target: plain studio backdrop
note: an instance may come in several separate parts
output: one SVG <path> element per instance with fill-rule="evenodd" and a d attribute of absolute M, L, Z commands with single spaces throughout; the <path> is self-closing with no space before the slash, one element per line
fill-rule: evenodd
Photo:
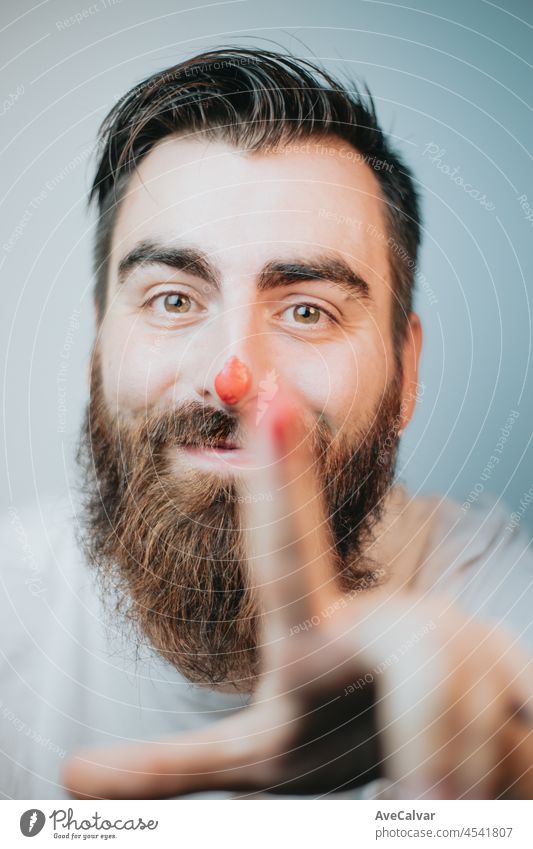
<path fill-rule="evenodd" d="M 432 492 L 473 504 L 491 495 L 519 513 L 522 526 L 533 529 L 533 380 L 531 372 L 531 314 L 533 258 L 533 171 L 531 159 L 533 87 L 533 5 L 526 1 L 409 0 L 406 4 L 376 0 L 231 0 L 206 4 L 189 0 L 99 0 L 93 2 L 10 0 L 1 4 L 1 223 L 0 256 L 1 294 L 2 432 L 0 512 L 52 494 L 67 494 L 73 482 L 73 454 L 87 393 L 86 364 L 93 331 L 91 248 L 95 218 L 86 214 L 86 197 L 94 167 L 94 143 L 98 125 L 118 97 L 145 76 L 205 49 L 220 45 L 288 48 L 300 56 L 318 59 L 344 79 L 366 80 L 375 98 L 380 119 L 413 169 L 424 199 L 425 232 L 417 285 L 417 304 L 425 330 L 419 406 L 403 440 L 398 472 L 413 494 Z"/>

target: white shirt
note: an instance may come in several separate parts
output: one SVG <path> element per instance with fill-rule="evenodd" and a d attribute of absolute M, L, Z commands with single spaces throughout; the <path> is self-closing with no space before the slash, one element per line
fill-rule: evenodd
<path fill-rule="evenodd" d="M 145 741 L 163 735 L 201 727 L 245 706 L 248 697 L 220 692 L 189 684 L 173 667 L 157 655 L 144 649 L 139 657 L 104 614 L 91 568 L 86 565 L 76 542 L 77 509 L 65 500 L 10 510 L 0 523 L 0 798 L 35 799 L 68 799 L 59 779 L 65 760 L 83 746 Z M 411 498 L 403 487 L 395 486 L 391 492 L 385 517 L 378 527 L 376 557 L 391 567 L 390 585 L 414 585 L 424 592 L 443 592 L 450 596 L 466 613 L 502 625 L 515 634 L 529 653 L 533 653 L 533 554 L 524 531 L 514 526 L 503 507 L 483 500 L 466 510 L 451 500 L 434 497 Z M 373 797 L 378 790 L 369 785 L 354 794 Z"/>

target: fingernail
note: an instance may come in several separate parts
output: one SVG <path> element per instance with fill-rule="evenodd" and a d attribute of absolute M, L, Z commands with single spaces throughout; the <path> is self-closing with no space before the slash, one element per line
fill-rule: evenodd
<path fill-rule="evenodd" d="M 286 453 L 294 443 L 296 437 L 300 422 L 296 405 L 290 396 L 285 395 L 277 398 L 272 406 L 270 420 L 270 431 L 275 450 L 279 453 Z"/>

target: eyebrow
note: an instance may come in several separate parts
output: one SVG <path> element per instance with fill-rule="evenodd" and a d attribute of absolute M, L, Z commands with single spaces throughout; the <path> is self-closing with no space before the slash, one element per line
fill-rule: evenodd
<path fill-rule="evenodd" d="M 343 258 L 326 254 L 315 257 L 310 261 L 297 259 L 291 262 L 279 261 L 271 261 L 264 266 L 259 275 L 257 287 L 259 291 L 267 291 L 299 281 L 319 281 L 330 282 L 342 289 L 351 297 L 370 300 L 371 296 L 370 285 Z M 137 267 L 155 264 L 168 266 L 174 270 L 183 271 L 207 282 L 217 289 L 220 288 L 221 275 L 206 253 L 196 248 L 167 245 L 144 241 L 139 243 L 120 260 L 118 267 L 118 281 L 120 286 Z"/>
<path fill-rule="evenodd" d="M 319 256 L 310 262 L 305 260 L 292 262 L 270 262 L 265 266 L 260 275 L 258 283 L 258 291 L 264 291 L 299 281 L 319 281 L 330 282 L 341 288 L 351 297 L 356 297 L 371 300 L 370 287 L 366 280 L 353 270 L 345 260 L 339 257 Z"/>
<path fill-rule="evenodd" d="M 219 275 L 209 260 L 206 254 L 195 248 L 177 247 L 144 241 L 138 244 L 120 260 L 117 273 L 119 285 L 123 284 L 128 276 L 138 267 L 155 264 L 167 266 L 175 270 L 184 271 L 208 282 L 218 288 L 220 284 Z"/>

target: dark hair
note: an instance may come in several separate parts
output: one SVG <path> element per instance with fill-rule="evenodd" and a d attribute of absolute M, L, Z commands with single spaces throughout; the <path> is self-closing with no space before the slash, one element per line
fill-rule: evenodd
<path fill-rule="evenodd" d="M 393 337 L 397 354 L 407 326 L 407 317 L 411 309 L 420 234 L 419 204 L 411 173 L 380 128 L 372 98 L 366 88 L 363 96 L 352 83 L 347 87 L 310 61 L 264 50 L 228 48 L 209 51 L 146 78 L 119 100 L 104 120 L 99 131 L 99 160 L 88 203 L 96 200 L 99 214 L 94 249 L 95 299 L 99 318 L 105 309 L 109 257 L 116 214 L 132 171 L 157 143 L 169 135 L 203 133 L 247 150 L 256 151 L 311 136 L 335 136 L 349 143 L 375 173 L 385 202 L 393 296 Z"/>

